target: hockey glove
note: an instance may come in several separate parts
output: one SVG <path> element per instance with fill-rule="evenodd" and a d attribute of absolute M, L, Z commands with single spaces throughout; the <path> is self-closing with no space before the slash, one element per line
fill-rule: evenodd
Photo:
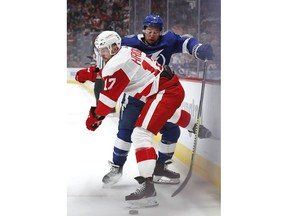
<path fill-rule="evenodd" d="M 96 107 L 91 107 L 89 113 L 88 117 L 86 121 L 86 126 L 88 130 L 94 131 L 101 125 L 102 121 L 105 117 L 106 116 L 102 116 L 98 117 L 96 116 L 95 111 Z"/>
<path fill-rule="evenodd" d="M 101 70 L 94 65 L 91 66 L 87 68 L 83 69 L 82 69 L 77 72 L 75 76 L 75 80 L 81 83 L 83 83 L 88 80 L 94 82 L 95 82 L 97 75 L 97 73 Z"/>
<path fill-rule="evenodd" d="M 213 135 L 212 134 L 210 130 L 206 128 L 202 125 L 199 125 L 199 129 L 198 136 L 200 139 L 209 138 Z M 197 124 L 195 122 L 193 129 L 191 130 L 193 131 L 187 130 L 191 133 L 197 134 L 196 133 Z"/>
<path fill-rule="evenodd" d="M 212 46 L 209 44 L 203 44 L 205 45 L 201 45 L 197 47 L 196 48 L 195 53 L 195 57 L 200 59 L 203 60 L 213 60 L 214 55 Z"/>

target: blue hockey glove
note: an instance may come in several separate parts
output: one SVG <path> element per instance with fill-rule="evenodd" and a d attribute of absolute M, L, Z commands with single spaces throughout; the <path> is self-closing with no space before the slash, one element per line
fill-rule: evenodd
<path fill-rule="evenodd" d="M 201 45 L 197 48 L 196 49 L 195 57 L 200 59 L 203 60 L 213 60 L 214 55 L 212 46 L 209 44 L 203 44 L 205 45 Z"/>

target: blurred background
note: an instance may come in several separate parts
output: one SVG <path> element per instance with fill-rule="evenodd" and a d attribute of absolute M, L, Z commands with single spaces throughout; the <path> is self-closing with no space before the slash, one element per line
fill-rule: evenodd
<path fill-rule="evenodd" d="M 214 60 L 209 62 L 207 73 L 207 79 L 214 80 L 221 80 L 221 4 L 220 0 L 147 0 L 143 1 L 131 0 L 67 0 L 67 68 L 78 68 L 87 67 L 87 56 L 93 55 L 93 43 L 98 34 L 104 30 L 112 30 L 117 32 L 120 36 L 124 36 L 134 34 L 141 34 L 143 26 L 142 22 L 147 15 L 152 14 L 160 15 L 163 19 L 164 23 L 164 27 L 163 32 L 170 30 L 180 35 L 191 35 L 198 38 L 201 43 L 207 43 L 211 44 L 214 50 L 215 56 Z M 202 78 L 202 62 L 197 60 L 189 54 L 174 54 L 171 59 L 170 65 L 180 78 Z"/>

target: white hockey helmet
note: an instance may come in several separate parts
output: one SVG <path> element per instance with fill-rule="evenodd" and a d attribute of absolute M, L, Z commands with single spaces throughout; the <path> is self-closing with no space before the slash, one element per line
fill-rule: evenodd
<path fill-rule="evenodd" d="M 99 34 L 95 40 L 94 44 L 95 46 L 98 50 L 104 48 L 108 48 L 109 51 L 112 56 L 112 45 L 115 44 L 120 48 L 121 46 L 121 38 L 118 33 L 117 33 L 114 31 L 103 31 L 103 32 Z"/>

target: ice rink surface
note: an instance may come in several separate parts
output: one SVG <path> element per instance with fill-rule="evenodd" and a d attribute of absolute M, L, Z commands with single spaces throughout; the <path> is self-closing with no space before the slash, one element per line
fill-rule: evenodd
<path fill-rule="evenodd" d="M 108 160 L 112 160 L 112 151 L 116 136 L 117 130 L 118 117 L 109 116 L 105 118 L 101 126 L 94 133 L 86 129 L 85 122 L 91 105 L 95 104 L 94 96 L 81 86 L 76 84 L 67 84 L 67 107 L 69 107 L 67 114 L 67 126 L 69 133 L 67 155 L 68 172 L 67 181 L 67 216 L 120 216 L 129 215 L 129 211 L 124 200 L 125 196 L 135 191 L 138 185 L 134 177 L 138 176 L 138 171 L 134 153 L 134 147 L 132 146 L 126 163 L 123 170 L 123 175 L 120 181 L 110 188 L 105 188 L 102 183 L 102 177 L 109 171 Z M 171 195 L 180 185 L 167 185 L 155 184 L 157 195 L 158 207 L 139 209 L 139 215 L 162 216 L 221 216 L 221 202 L 220 191 L 214 186 L 201 177 L 193 173 L 190 181 L 182 192 L 176 196 L 172 198 Z M 173 170 L 180 172 L 182 182 L 188 171 L 187 167 L 175 158 L 173 164 L 169 166 Z M 155 144 L 156 149 L 158 144 Z"/>

